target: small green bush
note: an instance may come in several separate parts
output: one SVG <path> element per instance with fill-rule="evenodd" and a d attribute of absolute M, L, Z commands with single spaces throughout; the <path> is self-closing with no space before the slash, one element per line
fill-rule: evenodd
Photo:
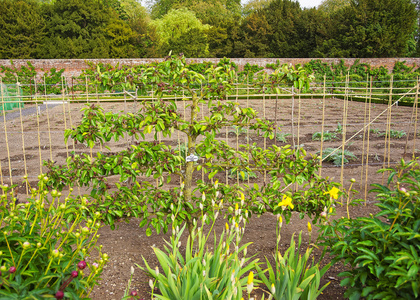
<path fill-rule="evenodd" d="M 406 132 L 403 130 L 395 130 L 391 129 L 390 131 L 386 132 L 380 133 L 380 136 L 384 136 L 388 134 L 389 137 L 398 139 L 402 138 L 406 136 Z"/>
<path fill-rule="evenodd" d="M 335 132 L 332 132 L 326 131 L 324 132 L 315 132 L 312 136 L 312 140 L 314 140 L 314 141 L 323 139 L 323 141 L 328 141 L 336 139 L 337 136 Z"/>
<path fill-rule="evenodd" d="M 292 135 L 289 133 L 277 133 L 276 136 L 276 140 L 281 142 L 286 143 L 287 141 L 287 137 Z"/>
<path fill-rule="evenodd" d="M 344 157 L 343 155 L 343 151 L 340 149 L 336 151 L 336 149 L 331 148 L 327 148 L 323 150 L 322 158 L 323 160 L 331 162 L 335 165 L 338 166 L 348 163 L 349 161 L 356 160 L 357 158 L 351 151 L 345 150 L 344 151 Z"/>
<path fill-rule="evenodd" d="M 395 168 L 383 169 L 379 172 L 390 172 L 387 185 L 374 184 L 371 192 L 376 193 L 377 207 L 381 210 L 375 215 L 371 214 L 367 217 L 349 218 L 338 219 L 320 226 L 321 232 L 320 236 L 321 244 L 327 247 L 335 262 L 341 261 L 351 268 L 339 274 L 343 278 L 341 285 L 347 287 L 345 295 L 351 299 L 358 299 L 362 297 L 369 299 L 418 299 L 420 295 L 420 207 L 420 169 L 417 161 L 406 162 L 402 159 L 400 164 Z"/>

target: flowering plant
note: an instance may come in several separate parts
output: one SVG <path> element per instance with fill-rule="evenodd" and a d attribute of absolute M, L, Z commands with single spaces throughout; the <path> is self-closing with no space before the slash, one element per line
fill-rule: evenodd
<path fill-rule="evenodd" d="M 145 267 L 138 266 L 151 277 L 149 284 L 152 289 L 152 299 L 228 299 L 237 300 L 242 299 L 244 290 L 250 295 L 253 290 L 254 280 L 252 270 L 256 267 L 258 259 L 246 258 L 249 243 L 239 246 L 244 230 L 238 225 L 244 220 L 239 214 L 239 208 L 236 208 L 236 215 L 222 232 L 218 242 L 214 232 L 214 241 L 213 252 L 208 251 L 206 244 L 214 224 L 207 235 L 204 234 L 204 223 L 207 215 L 203 215 L 203 225 L 198 228 L 194 226 L 193 233 L 189 235 L 184 254 L 181 250 L 181 237 L 185 229 L 185 225 L 180 229 L 173 229 L 171 241 L 167 243 L 170 247 L 165 247 L 165 252 L 157 248 L 153 249 L 159 261 L 161 270 L 157 266 L 154 270 L 143 257 Z M 161 294 L 154 293 L 155 286 Z"/>
<path fill-rule="evenodd" d="M 65 297 L 76 299 L 88 296 L 97 281 L 108 258 L 106 254 L 101 254 L 101 247 L 97 247 L 99 251 L 99 258 L 90 264 L 90 251 L 95 248 L 98 237 L 97 231 L 101 226 L 99 213 L 92 219 L 88 219 L 83 215 L 85 199 L 74 199 L 71 194 L 63 200 L 61 193 L 54 190 L 50 192 L 45 188 L 46 176 L 40 174 L 39 178 L 38 189 L 33 188 L 27 200 L 19 202 L 14 196 L 13 190 L 16 186 L 0 186 L 2 193 L 0 197 L 0 219 L 2 226 L 0 236 L 0 299 L 37 299 L 43 297 L 54 297 L 59 300 Z"/>
<path fill-rule="evenodd" d="M 328 283 L 320 287 L 321 278 L 329 268 L 330 263 L 321 269 L 320 262 L 315 263 L 313 259 L 310 263 L 310 258 L 313 248 L 310 241 L 308 247 L 303 255 L 300 255 L 299 251 L 302 241 L 302 233 L 299 234 L 298 243 L 294 242 L 294 236 L 292 236 L 289 248 L 282 255 L 278 246 L 281 238 L 281 230 L 283 219 L 279 214 L 277 226 L 277 241 L 276 252 L 274 256 L 275 265 L 272 265 L 266 257 L 267 270 L 264 270 L 257 264 L 258 275 L 261 279 L 263 283 L 270 292 L 269 299 L 281 300 L 302 299 L 316 299 L 328 285 Z M 285 197 L 279 205 L 290 205 L 292 200 Z M 308 221 L 308 231 L 311 237 L 312 229 L 312 225 Z"/>
<path fill-rule="evenodd" d="M 405 162 L 402 158 L 400 164 L 393 168 L 383 169 L 379 172 L 390 172 L 387 185 L 374 184 L 371 192 L 376 193 L 378 211 L 376 215 L 371 214 L 366 217 L 359 217 L 354 219 L 349 217 L 331 221 L 326 219 L 326 223 L 320 226 L 321 230 L 320 238 L 321 244 L 327 247 L 334 263 L 341 260 L 349 269 L 339 274 L 343 279 L 340 284 L 348 288 L 344 296 L 354 300 L 363 297 L 367 299 L 418 299 L 420 295 L 420 237 L 419 233 L 420 221 L 419 199 L 420 185 L 420 169 L 418 161 Z"/>

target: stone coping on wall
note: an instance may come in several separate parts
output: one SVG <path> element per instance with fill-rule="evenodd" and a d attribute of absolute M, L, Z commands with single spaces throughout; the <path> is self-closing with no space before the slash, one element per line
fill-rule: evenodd
<path fill-rule="evenodd" d="M 78 76 L 82 70 L 88 68 L 88 63 L 98 64 L 101 63 L 105 64 L 134 66 L 154 62 L 162 61 L 164 58 L 152 58 L 136 59 L 132 59 L 18 59 L 8 60 L 4 59 L 0 60 L 0 66 L 11 67 L 13 66 L 17 68 L 24 66 L 29 62 L 34 66 L 38 74 L 42 76 L 43 72 L 55 68 L 58 70 L 64 69 L 64 77 Z M 282 64 L 292 64 L 292 65 L 309 63 L 312 60 L 320 60 L 329 64 L 333 63 L 338 64 L 342 59 L 347 67 L 354 64 L 358 59 L 360 63 L 366 63 L 374 67 L 384 66 L 391 71 L 396 61 L 404 62 L 409 66 L 420 66 L 420 58 L 231 58 L 230 60 L 236 64 L 241 71 L 248 62 L 251 65 L 257 65 L 265 68 L 267 64 L 272 64 L 278 61 Z M 188 58 L 186 62 L 194 62 L 198 63 L 206 61 L 216 63 L 221 59 L 217 58 Z"/>

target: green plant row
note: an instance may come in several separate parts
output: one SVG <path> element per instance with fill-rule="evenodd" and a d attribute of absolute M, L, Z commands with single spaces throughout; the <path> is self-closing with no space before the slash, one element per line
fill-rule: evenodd
<path fill-rule="evenodd" d="M 156 67 L 159 63 L 155 62 L 136 66 L 126 66 L 118 64 L 114 66 L 100 63 L 96 65 L 88 62 L 89 67 L 83 70 L 79 76 L 71 78 L 71 83 L 62 79 L 64 69 L 58 70 L 54 68 L 47 70 L 40 79 L 34 66 L 28 61 L 26 66 L 20 68 L 0 66 L 0 70 L 3 75 L 2 80 L 4 84 L 15 84 L 19 82 L 22 87 L 24 95 L 32 95 L 36 92 L 40 94 L 62 94 L 63 88 L 67 89 L 67 93 L 76 93 L 84 92 L 95 93 L 109 91 L 137 90 L 137 94 L 145 96 L 153 92 L 142 82 L 137 80 L 148 67 Z M 403 94 L 409 91 L 414 85 L 420 73 L 419 68 L 409 67 L 403 62 L 396 62 L 391 73 L 383 66 L 375 68 L 365 63 L 361 63 L 357 59 L 352 66 L 347 67 L 342 59 L 339 64 L 329 64 L 317 59 L 303 65 L 306 72 L 314 74 L 316 82 L 323 82 L 326 76 L 326 84 L 328 92 L 340 93 L 340 89 L 344 86 L 349 75 L 349 88 L 362 88 L 367 90 L 370 83 L 366 81 L 372 80 L 372 88 L 382 88 L 375 91 L 383 94 L 390 93 L 391 77 L 393 81 L 393 100 L 397 100 Z M 264 68 L 257 65 L 246 64 L 243 71 L 238 72 L 238 65 L 226 58 L 222 58 L 216 65 L 210 62 L 194 63 L 185 66 L 190 70 L 204 75 L 210 68 L 228 66 L 236 73 L 235 84 L 254 85 L 254 87 L 260 86 L 260 89 L 251 91 L 251 93 L 265 93 L 264 87 L 266 75 Z M 174 95 L 182 96 L 186 93 L 178 93 L 169 86 L 165 85 L 161 87 L 168 89 Z M 267 64 L 267 68 L 275 69 L 281 66 L 278 60 L 276 64 Z M 390 99 L 386 96 L 380 96 L 384 102 Z M 414 100 L 414 96 L 410 96 L 410 101 Z"/>

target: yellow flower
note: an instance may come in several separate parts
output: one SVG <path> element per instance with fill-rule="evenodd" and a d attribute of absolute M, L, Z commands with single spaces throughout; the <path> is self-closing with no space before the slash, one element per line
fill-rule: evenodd
<path fill-rule="evenodd" d="M 253 283 L 253 272 L 251 271 L 248 276 L 247 284 L 249 285 Z"/>
<path fill-rule="evenodd" d="M 329 194 L 331 198 L 336 199 L 338 199 L 338 194 L 340 191 L 338 188 L 334 187 L 329 191 L 328 192 L 324 192 L 324 196 L 325 194 Z"/>
<path fill-rule="evenodd" d="M 253 280 L 254 280 L 253 276 L 253 272 L 251 271 L 248 276 L 247 285 L 247 291 L 249 296 L 252 291 L 253 289 Z"/>
<path fill-rule="evenodd" d="M 307 223 L 308 232 L 311 233 L 312 231 L 312 227 L 310 222 Z"/>
<path fill-rule="evenodd" d="M 286 208 L 287 208 L 288 205 L 292 210 L 294 207 L 294 205 L 292 203 L 292 198 L 289 197 L 285 195 L 284 194 L 282 200 L 278 205 L 278 206 L 282 206 Z"/>
<path fill-rule="evenodd" d="M 225 223 L 226 231 L 229 231 L 229 227 L 228 223 Z"/>

